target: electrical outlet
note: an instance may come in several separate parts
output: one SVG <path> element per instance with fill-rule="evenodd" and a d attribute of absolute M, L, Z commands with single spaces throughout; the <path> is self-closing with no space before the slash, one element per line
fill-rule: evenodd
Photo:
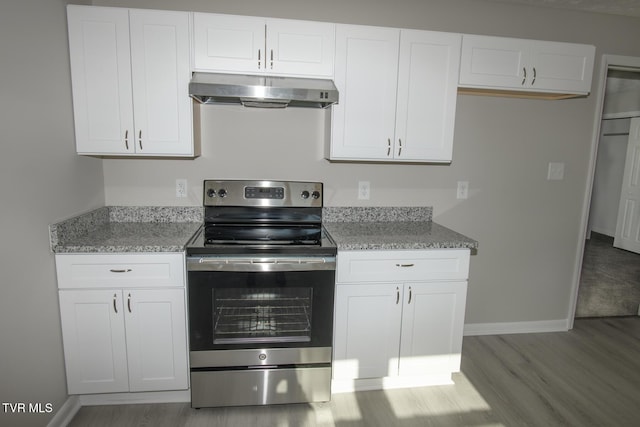
<path fill-rule="evenodd" d="M 458 181 L 457 186 L 457 199 L 467 199 L 468 197 L 469 182 L 467 181 Z"/>
<path fill-rule="evenodd" d="M 176 179 L 176 185 L 175 189 L 177 198 L 182 198 L 187 197 L 187 193 L 188 189 L 187 184 L 187 180 L 185 179 Z"/>
<path fill-rule="evenodd" d="M 361 200 L 369 200 L 370 198 L 370 182 L 368 181 L 359 181 L 358 184 L 358 199 Z"/>

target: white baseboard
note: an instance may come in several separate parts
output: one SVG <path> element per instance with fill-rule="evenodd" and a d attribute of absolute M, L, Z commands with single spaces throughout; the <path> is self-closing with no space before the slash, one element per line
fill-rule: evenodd
<path fill-rule="evenodd" d="M 464 329 L 464 336 L 490 335 L 513 334 L 528 333 L 559 332 L 569 331 L 569 319 L 561 319 L 559 320 L 523 322 L 509 322 L 493 323 L 471 324 L 465 324 Z"/>
<path fill-rule="evenodd" d="M 76 414 L 82 406 L 78 397 L 79 396 L 69 396 L 62 406 L 59 408 L 54 416 L 47 425 L 47 427 L 66 427 L 71 421 Z"/>

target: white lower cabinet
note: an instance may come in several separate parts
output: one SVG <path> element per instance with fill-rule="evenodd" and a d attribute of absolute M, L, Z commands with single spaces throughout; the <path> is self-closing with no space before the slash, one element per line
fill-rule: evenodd
<path fill-rule="evenodd" d="M 147 264 L 141 263 L 141 255 L 57 255 L 59 295 L 68 388 L 69 394 L 155 391 L 188 389 L 188 381 L 184 275 L 175 275 L 175 282 L 166 287 L 153 288 L 148 285 L 154 273 L 161 283 L 166 282 L 166 276 L 159 273 L 154 266 L 161 265 L 185 266 L 183 262 L 177 264 L 176 259 L 182 259 L 182 254 L 147 255 Z M 99 276 L 98 266 L 102 267 L 104 277 L 112 276 L 119 287 L 98 289 L 89 282 Z M 87 271 L 87 266 L 92 273 L 87 280 L 88 286 L 83 288 L 81 280 L 70 280 L 72 272 L 77 277 L 77 271 Z M 147 275 L 139 273 L 137 279 L 121 280 L 125 276 L 135 277 L 137 271 L 148 266 Z M 136 281 L 140 281 L 141 286 L 136 287 Z"/>
<path fill-rule="evenodd" d="M 459 372 L 469 263 L 469 250 L 450 250 L 390 251 L 345 251 L 338 254 L 334 339 L 333 388 L 335 392 L 367 389 L 388 388 L 449 383 L 453 372 Z M 377 272 L 363 281 L 369 266 Z"/>

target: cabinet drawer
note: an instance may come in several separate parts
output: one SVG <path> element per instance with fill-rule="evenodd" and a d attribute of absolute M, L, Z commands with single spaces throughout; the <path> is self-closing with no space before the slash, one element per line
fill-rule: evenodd
<path fill-rule="evenodd" d="M 58 282 L 58 288 L 63 289 L 67 288 L 142 287 L 182 287 L 185 283 L 184 255 L 180 253 L 168 253 L 158 254 L 56 254 L 56 263 Z"/>
<path fill-rule="evenodd" d="M 440 249 L 436 250 L 361 251 L 338 251 L 336 276 L 338 283 L 363 282 L 445 280 L 467 280 L 468 276 L 470 251 L 466 249 Z"/>

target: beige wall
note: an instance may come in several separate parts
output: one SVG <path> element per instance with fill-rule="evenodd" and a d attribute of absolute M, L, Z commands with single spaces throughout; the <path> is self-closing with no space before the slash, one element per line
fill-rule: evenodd
<path fill-rule="evenodd" d="M 570 316 L 575 267 L 581 238 L 580 221 L 585 197 L 596 97 L 555 102 L 466 96 L 458 96 L 453 163 L 449 165 L 411 165 L 332 163 L 323 160 L 322 113 L 304 110 L 260 111 L 204 106 L 202 112 L 203 156 L 193 161 L 104 160 L 106 204 L 201 204 L 201 180 L 208 178 L 257 178 L 316 179 L 325 182 L 327 205 L 433 205 L 435 220 L 480 241 L 479 253 L 472 258 L 466 324 L 563 320 Z M 518 37 L 596 44 L 599 56 L 604 53 L 640 56 L 640 46 L 630 41 L 640 36 L 639 19 L 475 1 L 363 0 L 290 1 L 286 0 L 238 0 L 233 2 L 181 1 L 180 9 L 189 10 L 259 15 Z M 175 8 L 173 1 L 131 0 L 101 1 L 94 4 L 138 7 Z M 547 164 L 560 161 L 566 164 L 565 181 L 546 181 Z M 187 178 L 190 187 L 188 201 L 174 198 L 175 178 Z M 356 199 L 356 187 L 359 180 L 371 181 L 371 199 L 365 203 Z M 465 202 L 454 199 L 457 180 L 469 180 L 471 196 Z"/>
<path fill-rule="evenodd" d="M 80 158 L 74 152 L 69 68 L 64 0 L 13 0 L 0 2 L 0 138 L 1 144 L 0 177 L 2 256 L 0 260 L 0 395 L 3 403 L 51 403 L 55 412 L 67 398 L 54 263 L 48 244 L 48 225 L 58 220 L 104 204 L 102 162 L 96 159 Z M 44 426 L 53 413 L 8 415 L 2 407 L 0 411 L 0 426 Z"/>

